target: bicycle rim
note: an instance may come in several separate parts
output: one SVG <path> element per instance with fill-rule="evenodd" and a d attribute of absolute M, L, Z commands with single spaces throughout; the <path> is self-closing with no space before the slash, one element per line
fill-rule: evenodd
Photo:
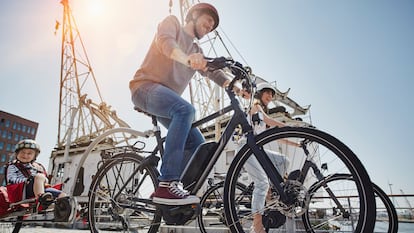
<path fill-rule="evenodd" d="M 154 191 L 157 185 L 158 172 L 152 167 L 144 167 L 138 171 L 137 170 L 142 161 L 142 157 L 136 154 L 131 154 L 127 153 L 116 156 L 103 164 L 93 179 L 90 190 L 88 208 L 88 216 L 90 224 L 91 232 L 97 233 L 114 232 L 157 232 L 160 223 L 161 217 L 149 198 Z"/>
<path fill-rule="evenodd" d="M 280 174 L 285 178 L 282 183 L 284 190 L 288 193 L 289 203 L 285 204 L 280 201 L 278 193 L 266 194 L 266 205 L 260 210 L 278 211 L 293 220 L 277 229 L 270 228 L 270 232 L 289 228 L 297 231 L 316 232 L 329 232 L 339 226 L 344 232 L 373 232 L 375 220 L 375 200 L 370 179 L 364 167 L 354 153 L 346 146 L 335 138 L 321 131 L 311 128 L 293 127 L 271 128 L 256 136 L 256 142 L 271 158 L 274 151 L 286 156 L 290 162 L 284 167 L 285 174 Z M 244 183 L 251 178 L 244 168 L 249 157 L 254 156 L 249 146 L 244 146 L 236 155 L 229 169 L 225 182 L 225 199 L 224 203 L 227 222 L 232 232 L 248 232 L 252 224 L 252 219 L 251 215 L 240 218 L 238 206 L 232 201 L 235 194 L 235 184 L 239 182 Z M 324 178 L 337 173 L 345 173 L 350 174 L 354 177 L 353 184 L 355 188 L 352 193 L 346 193 L 346 196 L 334 196 L 335 201 L 342 207 L 340 211 L 332 212 L 329 204 L 332 200 L 328 197 L 317 203 L 310 203 L 309 189 L 322 178 L 316 176 L 318 170 Z M 322 224 L 302 224 L 301 216 L 310 209 L 312 211 L 324 213 L 323 218 L 318 219 Z M 290 144 L 306 142 L 306 147 L 309 153 L 305 154 L 303 149 Z M 305 161 L 311 161 L 316 167 L 307 171 L 304 167 Z M 269 180 L 268 176 L 262 179 Z"/>

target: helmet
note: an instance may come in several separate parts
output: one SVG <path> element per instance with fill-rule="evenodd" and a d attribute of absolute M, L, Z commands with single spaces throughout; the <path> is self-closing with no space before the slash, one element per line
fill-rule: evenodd
<path fill-rule="evenodd" d="M 218 12 L 214 6 L 210 4 L 206 3 L 199 3 L 192 6 L 187 13 L 185 21 L 188 22 L 191 20 L 192 20 L 192 13 L 195 11 L 199 11 L 203 13 L 209 14 L 214 20 L 214 25 L 212 31 L 217 28 L 217 27 L 219 23 L 219 17 Z"/>
<path fill-rule="evenodd" d="M 257 87 L 256 90 L 257 94 L 259 94 L 259 95 L 265 90 L 271 90 L 272 92 L 273 97 L 276 93 L 276 88 L 270 84 L 266 82 L 261 82 L 263 83 L 259 83 L 255 86 Z"/>
<path fill-rule="evenodd" d="M 15 149 L 14 152 L 17 153 L 22 149 L 32 149 L 36 151 L 36 157 L 40 152 L 40 146 L 34 140 L 30 139 L 25 139 L 20 141 L 15 145 Z"/>

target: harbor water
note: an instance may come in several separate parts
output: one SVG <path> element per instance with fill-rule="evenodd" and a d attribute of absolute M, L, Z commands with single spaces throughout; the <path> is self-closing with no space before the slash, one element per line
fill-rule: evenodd
<path fill-rule="evenodd" d="M 414 231 L 414 223 L 400 222 L 399 221 L 398 228 L 398 233 L 413 233 Z M 376 224 L 375 233 L 387 232 L 388 228 L 388 223 L 386 222 L 377 222 Z"/>

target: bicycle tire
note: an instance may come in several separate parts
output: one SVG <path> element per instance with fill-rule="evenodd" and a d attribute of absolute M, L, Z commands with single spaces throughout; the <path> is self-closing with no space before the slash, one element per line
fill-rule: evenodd
<path fill-rule="evenodd" d="M 361 162 L 353 152 L 344 144 L 334 137 L 326 133 L 313 128 L 297 127 L 284 127 L 280 128 L 271 128 L 254 137 L 258 146 L 265 149 L 272 149 L 288 156 L 290 163 L 289 171 L 291 172 L 288 177 L 283 183 L 284 189 L 289 191 L 291 200 L 290 204 L 283 205 L 278 199 L 278 193 L 271 195 L 274 201 L 264 207 L 264 209 L 275 209 L 282 212 L 286 216 L 291 217 L 299 217 L 310 207 L 308 190 L 318 179 L 312 169 L 305 173 L 301 170 L 304 163 L 308 160 L 313 162 L 320 171 L 328 174 L 322 174 L 326 177 L 333 173 L 348 173 L 353 175 L 356 193 L 351 194 L 356 197 L 351 206 L 358 210 L 354 212 L 349 212 L 344 208 L 340 219 L 335 215 L 335 219 L 340 221 L 341 226 L 353 228 L 352 232 L 372 232 L 375 224 L 376 206 L 373 190 L 369 176 Z M 251 220 L 238 218 L 236 206 L 233 200 L 235 193 L 235 184 L 246 177 L 243 167 L 247 160 L 253 153 L 249 147 L 245 144 L 236 155 L 231 164 L 225 179 L 224 198 L 225 216 L 231 232 L 241 233 L 249 230 L 251 226 Z M 280 142 L 280 138 L 288 141 L 299 143 L 306 140 L 310 154 L 305 155 L 304 150 L 299 147 L 288 146 Z M 314 232 L 314 229 L 300 229 L 304 224 L 295 224 L 296 230 L 301 231 Z M 300 176 L 303 182 L 298 181 Z M 349 203 L 343 203 L 344 207 Z"/>
<path fill-rule="evenodd" d="M 225 230 L 222 229 L 228 229 L 225 221 L 224 212 L 223 196 L 224 186 L 224 181 L 222 181 L 210 187 L 203 195 L 200 201 L 200 204 L 202 208 L 202 212 L 197 218 L 199 228 L 202 233 L 212 233 L 217 232 L 217 229 Z M 235 200 L 235 202 L 239 201 L 239 205 L 243 205 L 242 200 L 251 200 L 251 190 L 249 190 L 249 186 L 243 185 L 245 184 L 238 183 L 236 187 L 239 191 L 237 193 L 239 194 Z M 251 203 L 249 201 L 245 203 Z M 207 219 L 207 215 L 209 216 Z"/>
<path fill-rule="evenodd" d="M 153 233 L 157 232 L 161 221 L 161 216 L 159 211 L 152 203 L 150 196 L 154 191 L 158 184 L 157 178 L 159 174 L 155 167 L 149 166 L 140 166 L 144 158 L 137 154 L 131 153 L 123 153 L 115 156 L 104 163 L 99 169 L 92 181 L 90 188 L 88 204 L 88 218 L 90 225 L 90 231 L 93 233 L 99 233 L 119 231 L 120 232 L 146 232 Z M 140 167 L 139 171 L 135 172 L 138 168 Z"/>
<path fill-rule="evenodd" d="M 388 233 L 397 233 L 398 231 L 398 227 L 399 223 L 398 220 L 398 216 L 395 207 L 392 202 L 388 196 L 380 187 L 373 183 L 374 194 L 376 194 L 380 199 L 384 205 L 386 209 L 388 217 L 389 224 L 388 225 Z"/>
<path fill-rule="evenodd" d="M 386 217 L 388 222 L 388 227 L 386 231 L 384 231 L 378 228 L 374 228 L 374 232 L 379 232 L 398 233 L 398 217 L 394 206 L 391 200 L 381 188 L 374 183 L 372 183 L 374 194 L 379 200 L 384 207 L 387 213 Z M 348 180 L 352 180 L 352 176 L 349 174 L 335 174 L 327 178 L 323 182 L 319 182 L 315 184 L 316 185 L 309 190 L 312 199 L 313 194 L 320 194 L 323 192 L 319 188 L 323 188 L 323 184 L 331 183 L 333 182 L 340 181 L 334 186 L 340 186 L 338 185 L 344 186 L 344 181 Z M 308 211 L 303 216 L 305 225 L 313 221 L 309 219 L 311 215 Z M 377 203 L 377 215 L 379 207 L 378 202 Z M 315 196 L 316 202 L 318 197 L 319 196 Z M 378 218 L 376 222 L 379 222 Z M 343 182 L 342 184 L 339 182 Z M 331 187 L 332 185 L 328 185 Z M 307 227 L 311 228 L 310 226 Z"/>

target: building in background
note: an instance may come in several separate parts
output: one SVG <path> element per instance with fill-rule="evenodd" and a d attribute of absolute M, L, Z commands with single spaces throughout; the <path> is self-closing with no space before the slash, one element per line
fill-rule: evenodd
<path fill-rule="evenodd" d="M 6 183 L 5 178 L 5 165 L 13 159 L 13 154 L 14 148 L 17 142 L 23 139 L 29 138 L 30 139 L 36 139 L 36 136 L 38 127 L 38 123 L 0 110 L 0 185 L 5 185 Z"/>

